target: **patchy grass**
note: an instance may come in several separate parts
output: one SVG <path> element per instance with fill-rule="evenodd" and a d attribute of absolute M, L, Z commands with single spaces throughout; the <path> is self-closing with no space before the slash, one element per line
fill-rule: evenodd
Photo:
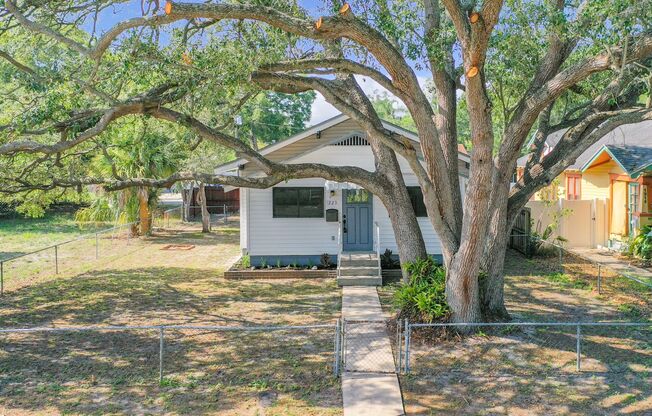
<path fill-rule="evenodd" d="M 333 331 L 329 329 L 311 331 L 247 332 L 220 332 L 200 330 L 167 330 L 164 335 L 164 380 L 158 383 L 159 330 L 46 333 L 4 335 L 0 340 L 0 414 L 225 414 L 308 415 L 341 414 L 341 396 L 338 380 L 332 377 Z M 340 293 L 334 280 L 224 280 L 221 275 L 239 255 L 237 226 L 231 225 L 217 227 L 212 234 L 203 234 L 195 228 L 161 231 L 142 241 L 129 253 L 99 265 L 94 270 L 79 274 L 71 273 L 56 277 L 40 276 L 9 292 L 0 305 L 1 327 L 120 325 L 168 325 L 172 324 L 238 326 L 282 324 L 291 325 L 334 322 L 340 311 Z M 196 248 L 186 251 L 165 251 L 160 249 L 167 244 L 193 244 Z"/>
<path fill-rule="evenodd" d="M 577 279 L 573 278 L 571 275 L 564 273 L 556 272 L 544 276 L 547 280 L 560 286 L 563 288 L 588 289 L 591 289 L 592 287 L 591 283 L 585 280 Z"/>
<path fill-rule="evenodd" d="M 57 243 L 70 240 L 82 234 L 110 227 L 110 225 L 102 223 L 80 224 L 74 221 L 74 213 L 51 213 L 42 218 L 0 218 L 0 260 L 6 259 Z"/>
<path fill-rule="evenodd" d="M 431 337 L 414 330 L 411 354 L 412 374 L 400 377 L 408 414 L 513 415 L 552 414 L 575 415 L 652 414 L 652 323 L 649 327 L 623 328 L 582 327 L 582 372 L 576 372 L 576 327 L 524 327 L 482 328 L 471 337 L 445 337 L 433 342 Z M 652 320 L 652 295 L 603 269 L 602 295 L 597 293 L 596 274 L 591 265 L 571 256 L 565 257 L 562 270 L 556 257 L 527 259 L 512 251 L 507 258 L 505 296 L 508 308 L 514 320 L 524 322 L 575 321 L 639 321 Z M 390 286 L 379 291 L 384 307 L 388 306 L 394 289 Z"/>

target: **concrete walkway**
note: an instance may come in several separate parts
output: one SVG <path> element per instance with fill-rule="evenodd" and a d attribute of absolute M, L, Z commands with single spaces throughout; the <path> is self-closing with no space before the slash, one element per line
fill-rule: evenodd
<path fill-rule="evenodd" d="M 387 333 L 383 314 L 375 287 L 363 287 L 351 286 L 343 287 L 342 318 L 347 321 L 344 328 L 345 332 L 343 352 L 345 361 L 342 377 L 342 385 L 344 416 L 393 416 L 405 414 L 398 378 L 396 374 L 391 344 Z"/>
<path fill-rule="evenodd" d="M 628 275 L 651 287 L 652 287 L 652 272 L 644 269 L 633 266 L 627 263 L 627 261 L 620 259 L 613 253 L 609 251 L 601 249 L 592 249 L 572 248 L 570 251 L 580 256 L 602 265 L 612 270 L 617 273 Z"/>

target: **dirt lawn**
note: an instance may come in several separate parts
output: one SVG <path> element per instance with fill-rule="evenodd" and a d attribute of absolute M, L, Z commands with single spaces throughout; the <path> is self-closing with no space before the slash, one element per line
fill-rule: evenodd
<path fill-rule="evenodd" d="M 341 414 L 341 397 L 338 380 L 332 377 L 333 331 L 329 328 L 304 332 L 225 332 L 169 330 L 165 333 L 164 382 L 158 383 L 159 330 L 4 334 L 0 338 L 0 414 L 126 414 L 329 415 Z M 197 228 L 157 232 L 119 259 L 98 263 L 95 269 L 89 272 L 34 279 L 29 285 L 11 290 L 0 301 L 0 327 L 13 328 L 44 326 L 168 325 L 172 324 L 244 326 L 273 324 L 302 325 L 335 321 L 340 311 L 341 294 L 333 280 L 230 281 L 222 278 L 223 271 L 239 256 L 239 229 L 232 223 L 204 236 Z M 193 244 L 193 250 L 161 250 L 167 244 Z"/>
<path fill-rule="evenodd" d="M 451 334 L 445 339 L 423 341 L 439 335 L 417 330 L 413 333 L 412 374 L 400 377 L 408 414 L 443 415 L 652 415 L 652 324 L 648 327 L 630 328 L 582 328 L 582 372 L 576 372 L 576 327 L 509 327 L 493 330 L 485 326 L 475 335 L 461 339 Z M 602 285 L 602 296 L 597 293 L 595 274 L 591 266 L 576 258 L 564 258 L 564 271 L 560 270 L 557 258 L 526 258 L 512 251 L 507 260 L 506 299 L 508 308 L 515 321 L 643 321 L 652 319 L 652 294 L 641 287 L 607 272 Z M 391 296 L 391 288 L 381 290 L 381 298 L 387 303 Z"/>

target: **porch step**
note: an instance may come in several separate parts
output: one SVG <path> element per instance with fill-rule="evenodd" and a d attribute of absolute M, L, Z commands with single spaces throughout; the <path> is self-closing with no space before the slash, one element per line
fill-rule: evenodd
<path fill-rule="evenodd" d="M 382 277 L 377 276 L 341 276 L 337 278 L 337 282 L 339 286 L 382 286 Z"/>
<path fill-rule="evenodd" d="M 354 259 L 350 260 L 344 257 L 340 260 L 341 267 L 377 267 L 378 263 L 377 259 Z"/>
<path fill-rule="evenodd" d="M 347 252 L 341 254 L 340 265 L 342 267 L 378 267 L 378 258 L 376 254 L 371 252 L 367 253 L 353 252 L 355 253 L 345 253 Z"/>
<path fill-rule="evenodd" d="M 341 252 L 342 258 L 342 260 L 377 260 L 377 256 L 375 252 L 343 252 L 342 254 Z"/>
<path fill-rule="evenodd" d="M 359 267 L 357 262 L 355 266 L 340 267 L 340 276 L 378 276 L 378 267 L 377 263 L 373 266 L 365 266 Z"/>

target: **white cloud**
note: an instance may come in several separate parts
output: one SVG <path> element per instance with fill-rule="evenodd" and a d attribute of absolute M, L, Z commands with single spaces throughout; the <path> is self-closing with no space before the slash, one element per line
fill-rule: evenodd
<path fill-rule="evenodd" d="M 337 115 L 340 113 L 336 108 L 326 101 L 324 97 L 319 93 L 317 93 L 315 101 L 313 102 L 312 109 L 311 118 L 308 125 L 314 125 L 324 121 Z"/>

